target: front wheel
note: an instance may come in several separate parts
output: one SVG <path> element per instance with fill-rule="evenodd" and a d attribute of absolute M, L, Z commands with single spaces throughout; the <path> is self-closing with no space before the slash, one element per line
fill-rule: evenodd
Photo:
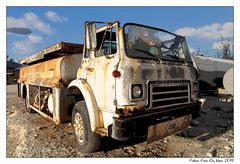
<path fill-rule="evenodd" d="M 82 152 L 86 153 L 90 153 L 94 152 L 99 148 L 101 140 L 101 136 L 91 131 L 91 128 L 89 116 L 87 108 L 85 101 L 79 101 L 75 106 L 73 110 L 72 117 L 72 125 L 74 129 L 74 133 L 77 144 L 77 149 Z"/>

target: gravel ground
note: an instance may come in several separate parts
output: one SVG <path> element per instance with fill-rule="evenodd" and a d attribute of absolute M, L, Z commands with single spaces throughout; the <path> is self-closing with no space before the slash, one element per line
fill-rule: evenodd
<path fill-rule="evenodd" d="M 210 157 L 216 157 L 233 158 L 233 135 L 233 103 L 228 103 L 220 102 L 219 98 L 210 96 L 204 98 L 208 99 L 204 103 L 200 118 L 193 120 L 192 124 L 185 130 L 177 134 L 172 135 L 148 145 L 145 140 L 141 139 L 125 142 L 119 142 L 109 138 L 103 138 L 102 146 L 98 152 L 90 154 L 83 154 L 76 151 L 73 131 L 70 123 L 55 125 L 53 123 L 36 113 L 30 114 L 24 111 L 25 106 L 24 101 L 17 97 L 17 85 L 7 85 L 7 157 L 88 157 L 158 157 L 171 158 L 176 157 L 195 158 L 199 157 L 203 158 Z"/>

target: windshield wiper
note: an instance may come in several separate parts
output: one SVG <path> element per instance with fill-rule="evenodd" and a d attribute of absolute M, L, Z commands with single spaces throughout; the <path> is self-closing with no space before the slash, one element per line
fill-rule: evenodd
<path fill-rule="evenodd" d="M 174 59 L 179 60 L 180 58 L 176 55 L 171 55 L 167 54 L 166 56 L 168 56 Z"/>
<path fill-rule="evenodd" d="M 139 49 L 132 49 L 134 50 L 142 52 L 148 54 L 148 55 L 153 57 L 161 61 L 163 60 L 159 59 L 161 58 L 153 54 L 148 51 Z"/>
<path fill-rule="evenodd" d="M 167 54 L 166 56 L 165 54 L 165 57 L 169 57 L 173 60 L 175 61 L 187 63 L 186 62 L 183 58 L 178 57 L 180 56 Z M 170 60 L 169 58 L 168 60 Z"/>

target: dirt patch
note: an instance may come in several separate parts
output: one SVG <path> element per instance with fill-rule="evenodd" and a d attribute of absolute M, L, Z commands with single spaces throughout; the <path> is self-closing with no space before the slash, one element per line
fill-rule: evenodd
<path fill-rule="evenodd" d="M 37 113 L 30 114 L 24 111 L 25 106 L 23 100 L 17 98 L 17 85 L 7 85 L 7 157 L 184 157 L 188 158 L 197 157 L 218 157 L 233 158 L 233 139 L 234 135 L 233 130 L 233 102 L 220 102 L 218 97 L 205 97 L 207 101 L 204 103 L 203 110 L 200 117 L 194 120 L 191 125 L 185 130 L 177 134 L 169 136 L 163 139 L 150 144 L 147 144 L 145 140 L 141 138 L 126 142 L 122 142 L 116 141 L 110 138 L 104 138 L 100 149 L 98 152 L 90 154 L 83 154 L 75 150 L 75 142 L 72 128 L 70 123 L 56 125 L 44 118 Z"/>

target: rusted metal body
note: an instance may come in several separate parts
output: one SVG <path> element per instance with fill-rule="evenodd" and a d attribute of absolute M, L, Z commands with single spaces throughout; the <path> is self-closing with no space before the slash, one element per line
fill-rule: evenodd
<path fill-rule="evenodd" d="M 110 136 L 115 139 L 120 140 L 124 140 L 138 136 L 147 136 L 148 132 L 148 127 L 158 124 L 157 129 L 160 130 L 167 126 L 165 121 L 178 122 L 178 125 L 167 134 L 169 135 L 186 127 L 190 121 L 184 121 L 183 117 L 193 114 L 196 109 L 196 105 L 198 97 L 198 87 L 197 76 L 184 38 L 171 33 L 165 30 L 133 24 L 128 24 L 120 27 L 118 22 L 112 22 L 105 25 L 95 30 L 94 26 L 85 31 L 85 43 L 83 55 L 79 54 L 60 57 L 42 62 L 42 56 L 39 57 L 33 56 L 39 60 L 27 59 L 23 62 L 30 64 L 39 61 L 41 62 L 20 70 L 19 84 L 26 85 L 27 97 L 31 96 L 31 85 L 39 86 L 39 95 L 34 97 L 31 103 L 37 102 L 39 108 L 44 101 L 43 98 L 47 96 L 42 93 L 47 93 L 55 102 L 47 104 L 53 104 L 53 120 L 59 123 L 65 115 L 68 115 L 69 111 L 67 105 L 71 106 L 72 101 L 66 97 L 73 96 L 76 101 L 85 100 L 90 122 L 91 131 L 99 134 L 103 136 Z M 149 46 L 150 52 L 146 53 L 142 50 L 136 51 L 130 57 L 130 50 L 134 50 L 135 42 L 140 48 Z M 134 42 L 126 41 L 130 36 L 130 32 L 140 38 Z M 133 26 L 138 30 L 126 30 L 126 25 Z M 170 35 L 172 38 L 167 40 L 168 37 L 161 38 L 161 33 Z M 162 47 L 166 54 L 170 54 L 165 56 L 159 55 Z M 154 139 L 166 136 L 164 135 L 157 135 Z M 157 35 L 152 35 L 151 30 L 155 30 Z M 178 57 L 173 55 L 173 51 L 178 53 Z M 149 136 L 153 133 L 150 127 Z M 149 35 L 144 32 L 149 31 Z M 152 36 L 158 37 L 153 39 Z M 161 41 L 165 39 L 165 43 Z"/>
<path fill-rule="evenodd" d="M 76 78 L 77 69 L 78 69 L 81 63 L 81 58 L 82 54 L 78 53 L 80 54 L 77 54 L 65 56 L 60 57 L 39 63 L 34 64 L 23 68 L 20 71 L 20 76 L 18 82 L 27 84 L 44 86 L 49 87 L 59 88 L 63 85 L 67 86 L 70 82 Z"/>
<path fill-rule="evenodd" d="M 156 125 L 149 126 L 148 130 L 148 134 L 147 138 L 148 143 L 150 143 L 156 141 L 160 138 L 163 138 L 169 135 L 180 131 L 188 127 L 191 121 L 191 115 L 186 115 L 188 116 L 183 116 L 176 119 L 164 122 L 159 124 L 154 124 Z"/>
<path fill-rule="evenodd" d="M 22 63 L 26 63 L 30 65 L 20 69 L 20 75 L 18 81 L 21 89 L 20 93 L 20 97 L 24 98 L 24 93 L 23 89 L 25 85 L 27 94 L 29 98 L 30 104 L 32 109 L 40 113 L 45 117 L 50 118 L 56 123 L 64 122 L 70 119 L 69 114 L 67 115 L 69 105 L 71 105 L 71 100 L 68 99 L 66 90 L 69 83 L 76 78 L 77 69 L 78 69 L 81 63 L 82 53 L 75 54 L 71 54 L 76 51 L 69 48 L 78 46 L 76 52 L 80 51 L 79 45 L 66 43 L 61 42 L 44 50 L 37 53 L 30 57 L 25 60 L 22 60 Z M 49 113 L 50 111 L 50 116 L 41 111 L 46 108 Z M 47 104 L 52 104 L 52 107 L 48 109 Z M 48 89 L 50 91 L 43 94 L 43 91 Z M 52 99 L 48 99 L 48 95 L 52 95 Z"/>

